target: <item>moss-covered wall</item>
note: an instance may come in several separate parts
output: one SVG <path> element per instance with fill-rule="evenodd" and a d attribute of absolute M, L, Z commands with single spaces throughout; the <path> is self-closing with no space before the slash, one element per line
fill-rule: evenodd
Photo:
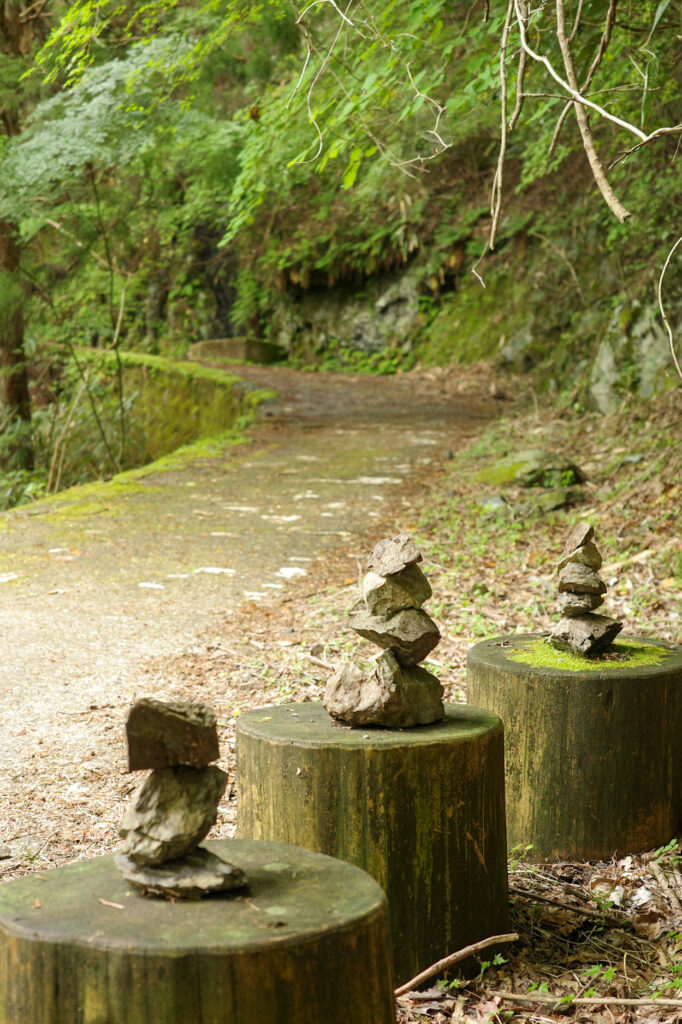
<path fill-rule="evenodd" d="M 203 438 L 222 434 L 236 426 L 238 422 L 259 400 L 260 393 L 246 391 L 237 376 L 193 363 L 176 361 L 157 356 L 123 351 L 119 355 L 124 397 L 132 401 L 129 419 L 129 430 L 134 434 L 141 457 L 137 460 L 143 464 L 158 459 L 179 447 Z M 115 353 L 81 349 L 78 354 L 107 375 L 114 390 L 118 387 L 119 364 Z"/>

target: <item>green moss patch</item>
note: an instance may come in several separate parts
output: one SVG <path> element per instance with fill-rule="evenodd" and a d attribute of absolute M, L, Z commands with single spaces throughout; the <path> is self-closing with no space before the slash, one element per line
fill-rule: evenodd
<path fill-rule="evenodd" d="M 597 657 L 585 657 L 555 648 L 544 639 L 539 638 L 534 640 L 523 642 L 522 646 L 508 655 L 510 660 L 538 668 L 552 668 L 567 671 L 589 671 L 620 670 L 660 665 L 673 651 L 654 645 L 631 640 L 614 642 L 605 653 Z"/>

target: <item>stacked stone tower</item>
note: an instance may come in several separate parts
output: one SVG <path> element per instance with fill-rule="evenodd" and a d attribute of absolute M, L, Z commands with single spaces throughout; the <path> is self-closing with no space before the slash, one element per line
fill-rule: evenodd
<path fill-rule="evenodd" d="M 117 866 L 129 882 L 146 892 L 171 898 L 197 898 L 209 892 L 235 889 L 247 884 L 243 872 L 199 845 L 215 822 L 219 803 L 227 783 L 227 774 L 210 763 L 220 757 L 215 715 L 211 707 L 201 703 L 168 703 L 143 698 L 132 707 L 126 723 L 130 771 L 153 769 L 129 802 L 119 833 L 124 842 L 115 858 Z"/>
<path fill-rule="evenodd" d="M 562 617 L 550 636 L 550 643 L 557 648 L 569 650 L 582 655 L 596 655 L 610 644 L 623 627 L 621 623 L 609 617 L 595 613 L 595 609 L 601 606 L 607 587 L 597 572 L 602 564 L 602 557 L 594 541 L 594 528 L 586 523 L 576 525 L 565 545 L 558 565 L 560 593 L 558 607 Z"/>
<path fill-rule="evenodd" d="M 332 717 L 356 726 L 375 725 L 404 727 L 427 724 L 443 719 L 442 686 L 437 678 L 419 665 L 440 640 L 440 631 L 422 606 L 432 593 L 428 580 L 418 565 L 422 558 L 409 535 L 402 534 L 378 542 L 370 554 L 361 587 L 362 598 L 351 610 L 350 626 L 353 630 L 384 650 L 370 661 L 345 663 L 335 673 L 326 686 L 323 699 L 324 706 Z"/>

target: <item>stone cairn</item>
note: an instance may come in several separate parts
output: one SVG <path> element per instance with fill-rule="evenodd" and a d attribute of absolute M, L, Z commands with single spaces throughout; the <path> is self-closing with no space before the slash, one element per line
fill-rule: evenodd
<path fill-rule="evenodd" d="M 115 855 L 115 864 L 130 883 L 147 893 L 173 899 L 195 899 L 214 892 L 244 887 L 248 883 L 241 869 L 230 864 L 198 845 L 215 822 L 219 803 L 227 783 L 227 774 L 210 763 L 220 757 L 215 714 L 208 705 L 201 703 L 168 703 L 143 698 L 133 706 L 127 718 L 126 727 L 130 771 L 153 769 L 128 803 L 119 832 L 124 844 Z"/>
<path fill-rule="evenodd" d="M 432 723 L 444 717 L 443 688 L 437 677 L 418 665 L 440 641 L 439 629 L 421 606 L 433 594 L 428 580 L 418 565 L 422 557 L 409 536 L 403 534 L 377 542 L 370 555 L 361 587 L 362 600 L 351 609 L 350 625 L 355 632 L 384 649 L 369 662 L 352 662 L 341 665 L 330 679 L 324 691 L 323 705 L 332 717 L 354 726 L 377 725 L 389 727 L 407 727 Z"/>
<path fill-rule="evenodd" d="M 560 649 L 572 651 L 581 655 L 595 655 L 608 646 L 622 629 L 621 623 L 609 617 L 593 613 L 603 602 L 603 595 L 608 589 L 598 573 L 603 560 L 594 540 L 594 528 L 586 522 L 575 527 L 568 538 L 558 565 L 560 594 L 558 608 L 562 616 L 549 638 L 551 644 Z"/>

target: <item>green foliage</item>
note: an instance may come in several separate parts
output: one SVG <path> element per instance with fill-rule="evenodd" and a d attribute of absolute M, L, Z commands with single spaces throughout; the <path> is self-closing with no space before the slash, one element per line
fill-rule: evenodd
<path fill-rule="evenodd" d="M 310 372 L 323 371 L 361 373 L 381 375 L 392 375 L 399 371 L 409 370 L 414 362 L 414 357 L 411 353 L 390 347 L 378 352 L 368 352 L 344 346 L 336 339 L 331 339 L 326 347 L 324 355 L 318 362 L 311 364 L 294 357 L 289 360 L 289 365 L 293 368 Z"/>
<path fill-rule="evenodd" d="M 357 290 L 366 278 L 414 265 L 421 279 L 424 330 L 416 351 L 421 358 L 444 362 L 492 357 L 501 345 L 541 322 L 543 330 L 527 352 L 530 364 L 546 357 L 548 344 L 555 367 L 589 366 L 591 340 L 603 332 L 617 303 L 627 307 L 648 286 L 677 229 L 669 213 L 678 200 L 674 136 L 628 157 L 607 172 L 634 219 L 620 225 L 593 194 L 571 111 L 552 150 L 550 143 L 565 100 L 543 67 L 529 60 L 522 83 L 526 97 L 517 129 L 509 133 L 504 200 L 496 252 L 483 267 L 487 290 L 465 277 L 482 250 L 489 222 L 489 190 L 500 138 L 499 44 L 505 10 L 493 4 L 487 22 L 461 0 L 373 0 L 349 5 L 344 19 L 332 3 L 309 4 L 300 15 L 280 0 L 195 0 L 80 0 L 53 8 L 53 31 L 40 53 L 4 58 L 0 70 L 0 106 L 24 126 L 13 138 L 0 137 L 0 216 L 19 224 L 23 249 L 21 275 L 0 282 L 0 305 L 23 297 L 29 357 L 47 364 L 80 343 L 182 355 L 192 341 L 233 332 L 267 333 L 279 297 L 337 285 Z M 680 0 L 645 0 L 621 12 L 590 89 L 595 101 L 646 130 L 676 120 L 680 83 Z M 325 368 L 387 373 L 407 364 L 405 354 L 392 350 L 368 356 L 333 343 L 320 361 Z M 573 45 L 578 78 L 583 79 L 600 43 L 605 10 L 601 0 L 586 0 Z M 529 34 L 536 49 L 562 69 L 552 4 L 533 7 Z M 591 125 L 605 166 L 634 141 L 619 129 L 592 114 Z M 512 29 L 505 65 L 509 115 L 516 99 L 518 34 Z M 35 437 L 45 433 L 39 412 Z"/>

